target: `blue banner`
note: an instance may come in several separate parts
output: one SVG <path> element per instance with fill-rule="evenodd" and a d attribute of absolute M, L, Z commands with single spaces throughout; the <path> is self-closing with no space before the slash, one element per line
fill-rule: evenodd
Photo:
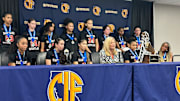
<path fill-rule="evenodd" d="M 63 24 L 63 20 L 66 18 L 70 18 L 74 21 L 75 27 L 75 33 L 78 33 L 83 30 L 84 26 L 84 21 L 88 18 L 90 18 L 94 20 L 94 28 L 98 33 L 98 34 L 102 33 L 102 26 L 104 26 L 108 24 L 111 26 L 111 30 L 112 34 L 118 27 L 124 27 L 127 34 L 128 35 L 130 35 L 131 15 L 131 7 L 132 5 L 130 1 L 126 0 L 112 0 L 114 1 L 108 0 L 62 0 L 64 1 L 58 0 L 19 0 L 20 9 L 20 23 L 21 33 L 26 29 L 25 24 L 27 24 L 27 20 L 30 18 L 34 18 L 37 20 L 37 24 L 39 25 L 37 29 L 38 29 L 43 26 L 43 25 L 49 21 L 53 21 L 55 23 L 56 27 L 56 31 L 57 35 L 62 33 Z"/>
<path fill-rule="evenodd" d="M 109 65 L 94 65 L 60 66 L 37 66 L 15 67 L 0 67 L 0 100 L 3 101 L 59 101 L 60 99 L 63 101 L 132 101 L 132 65 L 124 65 L 113 64 Z"/>
<path fill-rule="evenodd" d="M 147 65 L 143 64 L 139 65 L 134 65 L 134 76 L 133 74 L 134 82 L 134 93 L 134 101 L 179 101 L 180 99 L 180 84 L 179 80 L 180 78 L 180 74 L 179 70 L 180 63 L 164 63 L 162 64 L 157 64 Z M 179 75 L 177 75 L 178 73 L 179 71 Z"/>

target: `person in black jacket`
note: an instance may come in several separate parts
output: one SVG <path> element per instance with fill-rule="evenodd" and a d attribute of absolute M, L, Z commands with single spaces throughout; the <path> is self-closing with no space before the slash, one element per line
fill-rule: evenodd
<path fill-rule="evenodd" d="M 36 58 L 38 54 L 40 51 L 40 37 L 39 33 L 35 30 L 36 26 L 36 20 L 32 18 L 31 17 L 28 21 L 28 27 L 26 31 L 26 32 L 23 33 L 23 36 L 27 38 L 28 42 L 28 50 L 32 58 L 32 62 L 31 65 L 35 65 L 36 63 Z"/>
<path fill-rule="evenodd" d="M 105 39 L 110 36 L 111 33 L 110 28 L 111 30 L 110 26 L 106 25 L 103 27 L 103 32 L 99 38 L 99 43 L 100 51 L 102 49 Z"/>
<path fill-rule="evenodd" d="M 13 20 L 12 15 L 11 13 L 5 13 L 2 18 L 3 22 L 3 23 L 0 27 L 0 46 L 1 50 L 0 48 L 0 53 L 5 52 L 9 49 L 10 45 L 13 44 L 15 37 L 17 33 L 16 30 L 12 25 Z"/>
<path fill-rule="evenodd" d="M 17 38 L 16 36 L 15 42 L 11 45 L 9 51 L 8 50 L 9 58 L 9 62 L 10 60 L 9 65 L 10 66 L 18 66 L 31 65 L 31 58 L 28 51 L 27 52 L 28 43 L 27 39 L 25 37 L 19 36 Z"/>
<path fill-rule="evenodd" d="M 46 65 L 55 65 L 66 64 L 66 60 L 67 62 L 66 57 L 64 54 L 64 50 L 63 52 L 64 48 L 64 45 L 65 43 L 63 39 L 59 38 L 58 37 L 55 41 L 55 45 L 47 52 L 46 59 Z"/>
<path fill-rule="evenodd" d="M 121 50 L 123 53 L 123 48 L 127 47 L 126 44 L 127 46 L 126 42 L 127 44 L 127 39 L 124 35 L 124 28 L 123 27 L 119 27 L 117 31 L 117 34 L 115 38 L 116 40 L 116 44 L 117 48 Z"/>
<path fill-rule="evenodd" d="M 74 24 L 72 20 L 68 18 L 67 17 L 64 21 L 65 28 L 63 32 L 60 37 L 65 41 L 65 49 L 69 51 L 70 55 L 73 55 L 78 49 L 78 39 L 79 39 L 77 34 L 73 32 L 74 30 Z M 71 62 L 71 59 L 70 60 Z"/>
<path fill-rule="evenodd" d="M 52 22 L 48 22 L 48 24 L 47 22 L 45 26 L 42 27 L 44 28 L 40 29 L 43 31 L 43 34 L 41 38 L 41 47 L 40 51 L 42 52 L 46 52 L 50 50 L 52 46 L 53 48 L 55 40 L 57 37 L 57 35 L 55 33 L 55 24 Z"/>
<path fill-rule="evenodd" d="M 87 19 L 85 22 L 85 27 L 84 32 L 83 30 L 80 34 L 80 40 L 85 39 L 86 39 L 87 42 L 87 46 L 86 50 L 90 53 L 94 52 L 98 52 L 99 50 L 99 44 L 97 34 L 92 30 L 93 26 L 93 20 L 91 19 Z"/>
<path fill-rule="evenodd" d="M 88 42 L 84 39 L 82 39 L 81 41 L 80 39 L 78 46 L 79 46 L 79 50 L 74 53 L 76 54 L 73 54 L 73 64 L 92 64 L 90 53 L 86 51 L 87 43 Z"/>

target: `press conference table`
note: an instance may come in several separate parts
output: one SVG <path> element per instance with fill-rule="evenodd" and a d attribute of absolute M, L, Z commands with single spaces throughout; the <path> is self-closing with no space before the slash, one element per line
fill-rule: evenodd
<path fill-rule="evenodd" d="M 57 77 L 60 79 L 58 74 L 63 73 L 62 80 L 63 84 L 56 80 L 56 86 L 53 87 L 57 89 L 55 90 L 53 95 L 56 99 L 57 96 L 63 99 L 64 91 L 65 82 L 68 81 L 69 97 L 71 99 L 70 92 L 74 91 L 70 88 L 73 87 L 81 87 L 82 93 L 75 93 L 75 101 L 92 101 L 179 101 L 180 96 L 176 90 L 175 85 L 175 79 L 177 71 L 177 66 L 180 66 L 180 63 L 164 63 L 160 64 L 103 64 L 81 65 L 70 65 L 66 66 L 62 65 L 56 66 L 30 66 L 8 67 L 0 67 L 0 101 L 49 101 L 50 88 L 51 83 L 49 83 Z M 77 80 L 72 86 L 71 80 Z M 79 82 L 77 78 L 81 78 Z M 76 75 L 71 77 L 71 74 Z M 65 75 L 67 74 L 70 76 Z M 64 77 L 67 76 L 68 78 Z"/>

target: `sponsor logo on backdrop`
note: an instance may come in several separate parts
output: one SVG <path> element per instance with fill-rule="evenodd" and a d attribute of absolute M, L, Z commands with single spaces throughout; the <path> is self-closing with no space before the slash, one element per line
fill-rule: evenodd
<path fill-rule="evenodd" d="M 36 24 L 38 25 L 42 24 L 36 20 Z M 25 20 L 24 23 L 25 25 L 28 24 L 28 21 Z"/>
<path fill-rule="evenodd" d="M 128 9 L 122 9 L 122 10 L 121 14 L 123 18 L 128 18 Z"/>
<path fill-rule="evenodd" d="M 61 11 L 64 13 L 69 13 L 70 9 L 70 5 L 67 3 L 61 3 Z"/>
<path fill-rule="evenodd" d="M 33 0 L 24 0 L 24 6 L 26 9 L 33 10 L 35 5 L 35 1 Z"/>
<path fill-rule="evenodd" d="M 66 26 L 63 24 L 59 24 L 59 28 L 62 28 Z"/>
<path fill-rule="evenodd" d="M 84 22 L 78 22 L 78 29 L 79 31 L 83 31 L 83 30 L 85 26 Z"/>
<path fill-rule="evenodd" d="M 44 19 L 44 25 L 46 25 L 46 23 L 51 22 L 53 21 L 50 19 Z"/>
<path fill-rule="evenodd" d="M 103 28 L 103 26 L 100 26 L 94 25 L 93 28 L 94 29 L 102 30 Z"/>
<path fill-rule="evenodd" d="M 130 27 L 129 26 L 125 26 L 124 29 L 125 31 L 129 31 Z"/>
<path fill-rule="evenodd" d="M 78 94 L 83 93 L 83 86 L 84 84 L 82 78 L 76 73 L 72 71 L 66 70 L 64 71 L 50 71 L 50 81 L 48 86 L 47 93 L 49 101 L 81 101 L 79 97 L 78 98 Z"/>
<path fill-rule="evenodd" d="M 89 12 L 90 10 L 90 8 L 84 7 L 76 7 L 76 11 L 79 12 Z"/>
<path fill-rule="evenodd" d="M 109 28 L 110 26 L 111 33 L 114 33 L 115 27 L 115 25 L 113 24 L 108 24 Z"/>
<path fill-rule="evenodd" d="M 176 68 L 176 72 L 175 83 L 175 87 L 178 94 L 180 95 L 180 66 L 177 66 Z"/>
<path fill-rule="evenodd" d="M 98 6 L 93 6 L 93 14 L 96 16 L 100 16 L 101 10 L 102 9 Z"/>
<path fill-rule="evenodd" d="M 58 5 L 54 4 L 47 3 L 43 3 L 43 7 L 46 8 L 53 8 L 58 9 Z"/>
<path fill-rule="evenodd" d="M 105 10 L 105 13 L 108 14 L 118 14 L 118 11 L 116 10 Z"/>

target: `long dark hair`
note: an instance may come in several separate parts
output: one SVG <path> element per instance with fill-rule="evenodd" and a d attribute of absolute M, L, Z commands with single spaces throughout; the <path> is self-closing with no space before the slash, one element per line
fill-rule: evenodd
<path fill-rule="evenodd" d="M 119 36 L 119 32 L 122 28 L 124 31 L 124 28 L 122 27 L 120 27 L 117 29 L 116 36 Z"/>
<path fill-rule="evenodd" d="M 85 24 L 90 20 L 94 21 L 92 20 L 94 19 L 89 18 L 84 21 Z M 83 28 L 84 31 L 87 27 L 88 26 L 84 26 L 84 30 Z"/>
<path fill-rule="evenodd" d="M 102 34 L 104 34 L 104 32 L 108 26 L 110 29 L 110 26 L 109 25 L 105 25 L 104 27 L 103 25 L 103 30 Z"/>
<path fill-rule="evenodd" d="M 50 50 L 53 50 L 55 48 L 55 44 L 58 44 L 60 40 L 61 42 L 63 40 L 65 42 L 62 38 L 56 38 L 54 44 L 53 48 L 52 46 Z"/>
<path fill-rule="evenodd" d="M 17 36 L 16 35 L 15 40 L 13 44 L 12 43 L 9 49 L 8 50 L 8 54 L 11 54 L 16 53 L 17 49 L 18 49 L 17 44 L 18 43 L 19 43 L 21 39 L 25 38 L 26 39 L 24 36 Z"/>
<path fill-rule="evenodd" d="M 51 22 L 46 23 L 42 28 L 41 28 L 39 32 L 40 32 L 41 35 L 44 35 L 44 33 L 48 32 L 50 27 L 53 27 L 51 26 L 55 23 Z M 55 26 L 54 29 L 53 34 L 55 34 Z"/>

